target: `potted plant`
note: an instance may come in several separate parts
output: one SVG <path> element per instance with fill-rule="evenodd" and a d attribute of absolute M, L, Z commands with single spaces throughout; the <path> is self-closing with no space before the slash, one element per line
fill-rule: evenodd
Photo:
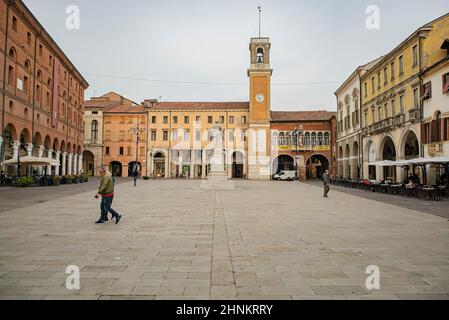
<path fill-rule="evenodd" d="M 74 177 L 73 175 L 73 180 L 72 180 L 74 184 L 78 184 L 79 182 L 79 176 L 75 175 Z"/>
<path fill-rule="evenodd" d="M 53 184 L 51 185 L 55 186 L 59 186 L 60 184 L 61 177 L 57 176 L 53 176 L 52 179 Z"/>
<path fill-rule="evenodd" d="M 68 175 L 67 178 L 67 184 L 72 184 L 72 179 L 73 181 L 72 175 Z"/>
<path fill-rule="evenodd" d="M 34 180 L 30 177 L 22 177 L 17 180 L 17 186 L 22 188 L 26 187 L 30 187 L 32 185 L 33 181 Z"/>
<path fill-rule="evenodd" d="M 145 180 L 149 180 L 151 178 L 148 176 L 143 176 L 144 181 Z"/>

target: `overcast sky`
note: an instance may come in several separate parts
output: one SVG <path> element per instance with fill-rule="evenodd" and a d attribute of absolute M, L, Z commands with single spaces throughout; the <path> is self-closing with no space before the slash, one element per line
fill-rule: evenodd
<path fill-rule="evenodd" d="M 246 70 L 249 65 L 249 40 L 258 34 L 258 17 L 257 6 L 262 5 L 262 36 L 269 36 L 272 44 L 271 57 L 272 75 L 272 110 L 290 110 L 335 109 L 335 90 L 358 66 L 388 52 L 419 27 L 449 11 L 449 2 L 445 0 L 320 0 L 316 1 L 302 0 L 292 1 L 241 0 L 219 1 L 213 0 L 165 1 L 131 0 L 23 0 L 90 84 L 90 88 L 86 92 L 86 99 L 94 95 L 115 91 L 139 103 L 145 99 L 162 97 L 162 101 L 248 101 L 249 90 Z M 66 8 L 71 4 L 80 8 L 80 30 L 70 30 L 66 28 Z M 368 15 L 365 10 L 370 5 L 377 5 L 380 10 L 380 29 L 368 30 L 365 25 Z"/>

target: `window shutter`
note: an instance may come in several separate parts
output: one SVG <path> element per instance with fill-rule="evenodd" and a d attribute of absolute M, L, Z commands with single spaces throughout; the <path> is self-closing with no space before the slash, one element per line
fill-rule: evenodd
<path fill-rule="evenodd" d="M 445 74 L 442 77 L 443 90 L 443 94 L 445 94 L 449 92 L 449 73 Z"/>

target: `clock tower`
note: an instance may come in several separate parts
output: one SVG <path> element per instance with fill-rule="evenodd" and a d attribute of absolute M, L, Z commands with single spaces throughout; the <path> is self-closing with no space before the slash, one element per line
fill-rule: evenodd
<path fill-rule="evenodd" d="M 249 46 L 250 52 L 250 67 L 248 70 L 248 76 L 250 80 L 249 115 L 248 157 L 248 179 L 270 179 L 271 175 L 270 144 L 270 86 L 272 70 L 270 67 L 270 50 L 271 44 L 268 37 L 259 37 L 257 38 L 252 38 Z"/>

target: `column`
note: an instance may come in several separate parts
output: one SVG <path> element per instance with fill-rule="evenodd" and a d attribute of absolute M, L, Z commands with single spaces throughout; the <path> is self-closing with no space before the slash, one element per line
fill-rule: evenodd
<path fill-rule="evenodd" d="M 77 164 L 78 154 L 75 153 L 73 156 L 73 167 L 72 171 L 74 175 L 78 175 L 79 171 L 78 173 L 78 169 Z"/>
<path fill-rule="evenodd" d="M 165 160 L 164 173 L 164 177 L 165 179 L 169 179 L 170 175 L 170 163 L 169 159 L 170 155 L 170 151 L 167 151 L 167 153 L 165 153 Z M 153 159 L 153 175 L 154 173 L 154 157 Z"/>
<path fill-rule="evenodd" d="M 182 150 L 178 150 L 178 176 L 181 176 L 183 173 L 183 150 L 181 149 Z"/>
<path fill-rule="evenodd" d="M 38 152 L 38 156 L 40 159 L 43 155 L 44 150 L 44 146 L 42 144 L 41 146 L 39 146 Z M 42 166 L 38 167 L 38 174 L 41 175 L 42 175 Z"/>
<path fill-rule="evenodd" d="M 33 144 L 32 143 L 28 143 L 26 146 L 27 154 L 27 156 L 32 156 L 33 146 Z"/>
<path fill-rule="evenodd" d="M 206 154 L 207 150 L 205 149 L 203 149 L 202 152 L 202 173 L 201 178 L 206 178 Z"/>
<path fill-rule="evenodd" d="M 78 156 L 78 175 L 83 169 L 82 163 L 83 159 L 82 154 L 81 154 L 79 155 Z M 143 167 L 142 170 L 143 172 Z"/>
<path fill-rule="evenodd" d="M 226 161 L 225 159 L 227 174 L 229 179 L 233 178 L 232 177 L 233 161 L 232 153 L 226 150 Z M 236 156 L 237 158 L 237 155 Z"/>
<path fill-rule="evenodd" d="M 66 167 L 67 156 L 67 152 L 63 152 L 62 155 L 62 175 L 66 175 L 67 174 Z"/>
<path fill-rule="evenodd" d="M 195 169 L 195 165 L 194 161 L 195 157 L 195 151 L 196 150 L 192 149 L 190 151 L 190 178 L 194 179 L 193 178 L 195 177 L 195 172 L 194 174 Z"/>
<path fill-rule="evenodd" d="M 71 153 L 70 153 L 68 155 L 68 162 L 67 175 L 72 175 L 72 163 L 73 159 L 72 161 L 73 154 Z"/>
<path fill-rule="evenodd" d="M 18 157 L 19 151 L 19 149 L 20 141 L 13 141 L 13 160 L 14 158 L 16 162 Z M 16 164 L 16 168 L 15 170 L 18 176 L 18 167 Z"/>
<path fill-rule="evenodd" d="M 52 158 L 53 149 L 48 149 L 47 152 L 47 156 L 50 161 Z M 52 171 L 51 164 L 47 165 L 47 175 L 51 175 Z"/>
<path fill-rule="evenodd" d="M 56 151 L 56 160 L 58 161 L 58 165 L 55 168 L 55 175 L 59 176 L 60 174 L 59 175 L 61 163 L 60 162 L 60 157 L 61 151 L 57 150 L 59 151 Z"/>
<path fill-rule="evenodd" d="M 248 175 L 247 174 L 248 170 L 247 155 L 244 151 L 243 149 L 242 154 L 243 152 L 243 172 L 244 178 L 248 179 Z"/>

